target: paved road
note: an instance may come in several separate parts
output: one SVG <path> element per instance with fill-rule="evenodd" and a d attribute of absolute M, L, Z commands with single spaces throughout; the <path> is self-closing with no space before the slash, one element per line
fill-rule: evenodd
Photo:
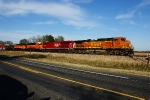
<path fill-rule="evenodd" d="M 125 75 L 118 74 L 105 72 L 93 72 L 85 70 L 75 69 L 70 67 L 51 64 L 32 61 L 21 59 L 19 57 L 15 57 L 11 58 L 6 56 L 1 55 L 0 58 L 0 74 L 4 74 L 12 77 L 20 81 L 27 86 L 28 90 L 28 93 L 35 92 L 35 94 L 27 100 L 45 100 L 49 98 L 51 99 L 49 100 L 69 100 L 67 99 L 76 100 L 139 100 L 141 99 L 150 100 L 150 77 L 139 76 Z"/>

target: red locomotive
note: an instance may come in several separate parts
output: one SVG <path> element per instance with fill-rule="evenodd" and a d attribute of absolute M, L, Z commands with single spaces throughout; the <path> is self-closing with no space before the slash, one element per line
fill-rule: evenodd
<path fill-rule="evenodd" d="M 70 40 L 68 41 L 54 42 L 47 42 L 43 44 L 43 50 L 45 51 L 58 52 L 68 52 L 72 50 L 73 48 L 73 43 L 75 42 Z"/>

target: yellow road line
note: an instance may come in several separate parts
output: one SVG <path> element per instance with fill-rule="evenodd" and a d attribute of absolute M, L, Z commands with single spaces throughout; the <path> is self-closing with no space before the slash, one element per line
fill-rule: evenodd
<path fill-rule="evenodd" d="M 136 99 L 141 100 L 146 100 L 143 98 L 139 98 L 141 97 L 134 96 L 127 94 L 119 92 L 112 90 L 107 89 L 99 87 L 84 83 L 80 82 L 65 78 L 50 74 L 46 73 L 36 70 L 30 68 L 26 68 L 26 67 L 11 63 L 4 61 L 2 61 L 0 60 L 2 62 L 6 64 L 7 64 L 20 68 L 20 69 L 28 71 L 33 73 L 40 74 L 41 74 L 55 78 L 63 80 L 74 83 L 89 87 L 99 90 L 101 90 L 113 93 L 124 96 Z"/>

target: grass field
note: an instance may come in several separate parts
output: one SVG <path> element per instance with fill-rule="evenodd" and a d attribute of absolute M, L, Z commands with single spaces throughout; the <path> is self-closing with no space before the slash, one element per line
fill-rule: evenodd
<path fill-rule="evenodd" d="M 73 54 L 55 53 L 50 53 L 32 52 L 27 52 L 19 51 L 21 52 L 15 51 L 0 51 L 0 55 L 16 56 L 20 56 L 24 58 L 41 61 L 44 62 L 54 63 L 77 67 L 83 68 L 94 69 L 98 69 L 113 70 L 115 69 L 120 70 L 126 70 L 131 72 L 136 71 L 144 73 L 144 72 L 149 74 L 150 70 L 150 64 L 148 68 L 145 58 L 141 58 L 143 57 L 136 59 L 135 57 L 134 59 L 127 56 L 111 56 L 97 55 L 79 54 Z"/>

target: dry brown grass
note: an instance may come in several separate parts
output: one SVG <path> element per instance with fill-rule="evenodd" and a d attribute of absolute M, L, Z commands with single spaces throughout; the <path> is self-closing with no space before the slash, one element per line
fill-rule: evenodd
<path fill-rule="evenodd" d="M 28 58 L 34 58 L 34 60 L 37 60 L 45 62 L 61 64 L 65 64 L 66 65 L 79 67 L 80 65 L 80 68 L 86 68 L 88 65 L 88 69 L 94 69 L 101 68 L 109 70 L 110 69 L 115 69 L 119 70 L 119 71 L 123 69 L 124 71 L 127 70 L 133 73 L 133 71 L 137 71 L 148 72 L 149 74 L 150 70 L 150 67 L 147 67 L 147 64 L 145 58 L 135 59 L 131 58 L 127 56 L 111 56 L 97 55 L 79 54 L 73 54 L 55 53 L 42 53 L 41 55 L 41 52 L 15 52 L 9 51 L 5 52 L 0 51 L 0 54 L 12 56 L 22 56 Z"/>
<path fill-rule="evenodd" d="M 136 55 L 147 56 L 148 53 L 139 52 L 135 52 L 134 55 Z"/>

